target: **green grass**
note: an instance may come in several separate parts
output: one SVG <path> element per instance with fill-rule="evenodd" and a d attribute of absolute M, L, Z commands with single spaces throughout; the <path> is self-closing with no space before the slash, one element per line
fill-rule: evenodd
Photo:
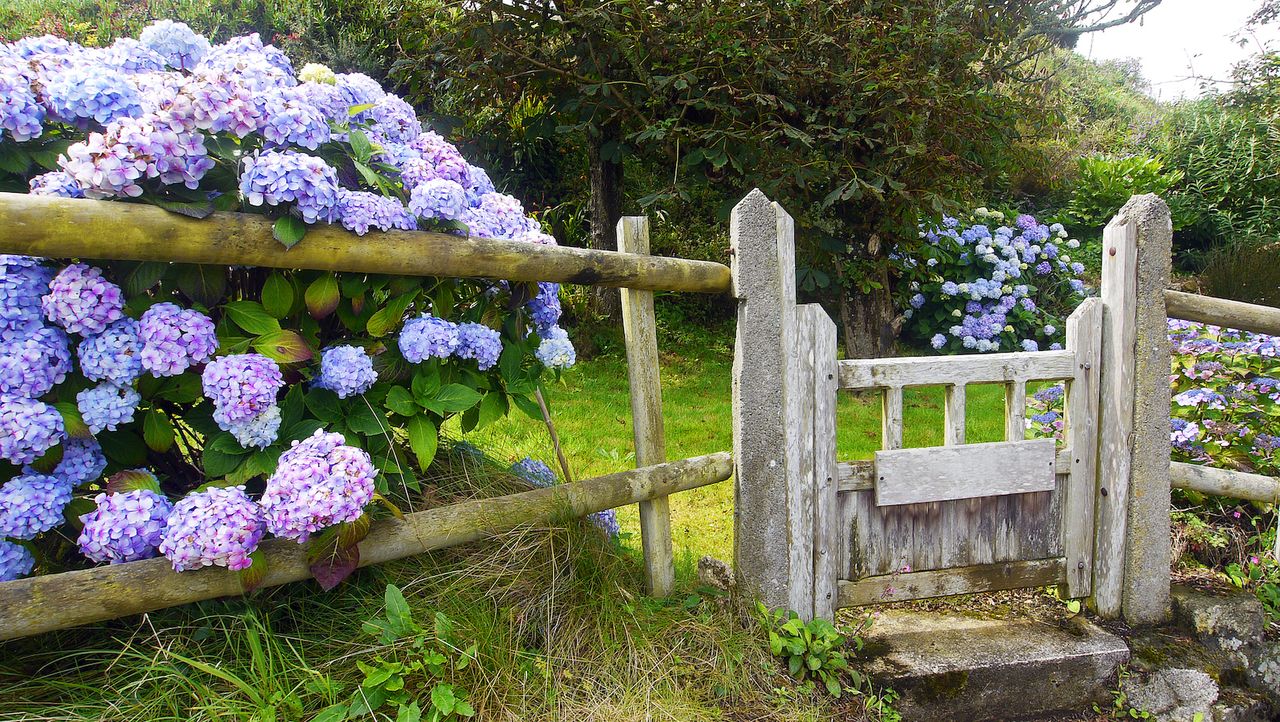
<path fill-rule="evenodd" d="M 628 469 L 635 465 L 626 359 L 614 349 L 565 372 L 560 383 L 550 386 L 547 395 L 562 447 L 577 479 Z M 724 345 L 695 348 L 683 343 L 676 349 L 665 349 L 660 362 L 667 458 L 676 459 L 732 449 L 731 380 L 732 348 Z M 733 542 L 733 487 L 730 481 L 673 496 L 671 501 L 674 545 L 678 553 L 696 558 L 704 553 L 731 561 Z M 512 462 L 528 454 L 556 467 L 554 453 L 544 424 L 515 412 L 509 417 L 467 436 L 471 442 Z M 837 451 L 841 460 L 868 459 L 880 446 L 880 398 L 873 394 L 855 395 L 845 392 L 838 398 Z M 904 401 L 904 443 L 908 448 L 942 444 L 944 390 L 940 387 L 907 388 Z M 996 385 L 974 385 L 967 390 L 967 439 L 971 442 L 1003 440 L 1003 389 Z M 638 518 L 635 506 L 618 510 L 625 532 L 630 532 L 628 543 L 638 546 Z"/>

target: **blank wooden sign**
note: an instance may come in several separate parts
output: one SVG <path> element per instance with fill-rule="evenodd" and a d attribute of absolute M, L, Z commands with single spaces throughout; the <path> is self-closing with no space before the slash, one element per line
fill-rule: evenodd
<path fill-rule="evenodd" d="M 1052 439 L 1032 440 L 880 451 L 875 453 L 875 485 L 877 506 L 887 506 L 1046 491 L 1055 489 L 1055 443 Z"/>

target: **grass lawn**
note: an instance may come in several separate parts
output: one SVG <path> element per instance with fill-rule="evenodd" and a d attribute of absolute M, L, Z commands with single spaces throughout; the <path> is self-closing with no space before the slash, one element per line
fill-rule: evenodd
<path fill-rule="evenodd" d="M 626 360 L 621 351 L 613 350 L 584 361 L 564 374 L 561 381 L 546 391 L 563 448 L 576 477 L 584 478 L 634 467 L 633 443 Z M 668 459 L 676 459 L 732 449 L 731 381 L 732 345 L 723 343 L 697 347 L 687 344 L 662 348 L 661 375 Z M 699 555 L 708 554 L 731 561 L 733 544 L 733 487 L 730 481 L 676 495 L 672 498 L 673 534 L 677 556 L 683 555 L 686 573 Z M 557 468 L 545 425 L 515 411 L 511 416 L 465 437 L 496 457 L 515 460 L 529 454 Z M 838 453 L 841 460 L 867 459 L 880 447 L 880 404 L 879 395 L 842 393 L 838 406 Z M 905 446 L 914 447 L 942 444 L 943 421 L 943 387 L 908 388 L 905 395 Z M 970 442 L 1003 440 L 1003 388 L 997 385 L 973 385 L 967 391 L 967 437 Z M 618 511 L 630 546 L 638 548 L 638 517 L 635 505 Z"/>

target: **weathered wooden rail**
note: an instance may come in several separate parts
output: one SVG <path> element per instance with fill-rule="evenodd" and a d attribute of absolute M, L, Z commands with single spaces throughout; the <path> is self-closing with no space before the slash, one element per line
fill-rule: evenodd
<path fill-rule="evenodd" d="M 731 269 L 719 263 L 649 256 L 648 227 L 644 218 L 624 218 L 618 229 L 619 252 L 561 247 L 415 231 L 390 231 L 359 238 L 337 226 L 316 225 L 290 250 L 273 239 L 271 220 L 259 215 L 220 212 L 207 219 L 192 219 L 149 205 L 0 193 L 0 253 L 60 258 L 149 261 L 426 276 L 560 282 L 622 288 L 626 315 L 624 330 L 629 366 L 637 465 L 645 468 L 551 488 L 451 505 L 376 523 L 360 546 L 363 566 L 471 541 L 521 524 L 545 522 L 564 514 L 580 515 L 639 502 L 647 587 L 655 596 L 669 595 L 675 580 L 667 495 L 724 480 L 732 475 L 728 453 L 665 463 L 653 290 L 718 293 L 732 289 Z M 0 583 L 0 640 L 216 597 L 242 593 L 238 575 L 217 568 L 176 574 L 162 558 Z M 270 560 L 266 586 L 310 577 L 301 546 L 271 539 L 262 545 Z"/>
<path fill-rule="evenodd" d="M 653 499 L 727 480 L 732 474 L 732 461 L 727 451 L 494 498 L 472 500 L 376 521 L 359 547 L 361 567 L 472 542 L 522 526 L 578 517 L 602 510 Z M 240 574 L 217 566 L 175 574 L 167 559 L 157 558 L 0 583 L 0 640 L 16 638 L 212 598 L 242 594 Z M 311 578 L 305 547 L 291 540 L 271 539 L 261 544 L 268 566 L 263 586 L 278 585 Z"/>

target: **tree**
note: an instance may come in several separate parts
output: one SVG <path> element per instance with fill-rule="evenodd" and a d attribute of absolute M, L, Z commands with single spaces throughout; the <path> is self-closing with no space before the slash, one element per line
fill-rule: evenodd
<path fill-rule="evenodd" d="M 688 197 L 691 186 L 711 183 L 727 197 L 739 197 L 754 185 L 785 205 L 797 217 L 803 284 L 812 292 L 826 294 L 838 308 L 849 356 L 884 355 L 895 337 L 886 257 L 893 247 L 913 244 L 917 220 L 981 190 L 992 169 L 1013 164 L 1020 119 L 1038 113 L 1033 92 L 1038 76 L 1025 74 L 1028 60 L 1052 45 L 1048 36 L 1106 26 L 1153 7 L 1159 0 L 993 0 L 963 4 L 945 0 L 744 0 L 731 4 L 696 2 L 493 0 L 448 0 L 405 15 L 405 46 L 411 59 L 402 68 L 424 88 L 446 88 L 477 103 L 510 105 L 531 94 L 548 99 L 565 132 L 582 134 L 589 147 L 593 247 L 612 248 L 612 230 L 621 209 L 622 160 L 632 154 L 669 165 L 671 181 L 663 187 L 645 189 L 644 204 Z"/>

